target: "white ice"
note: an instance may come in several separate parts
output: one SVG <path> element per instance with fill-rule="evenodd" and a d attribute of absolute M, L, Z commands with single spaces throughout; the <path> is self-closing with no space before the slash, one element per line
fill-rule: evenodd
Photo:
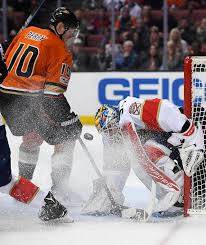
<path fill-rule="evenodd" d="M 123 245 L 178 245 L 182 244 L 193 245 L 205 245 L 206 241 L 204 233 L 206 226 L 206 216 L 185 218 L 181 217 L 170 220 L 166 219 L 149 223 L 140 223 L 115 217 L 93 217 L 80 215 L 80 209 L 82 204 L 87 200 L 92 189 L 92 180 L 97 177 L 87 157 L 78 143 L 75 150 L 74 165 L 71 177 L 68 181 L 72 196 L 70 211 L 72 212 L 75 222 L 71 224 L 65 223 L 45 224 L 38 220 L 37 215 L 38 210 L 34 207 L 24 205 L 16 202 L 6 195 L 0 194 L 0 245 L 9 245 L 13 244 L 26 245 L 87 245 L 108 245 L 112 244 Z M 131 173 L 125 186 L 124 191 L 126 201 L 126 205 L 140 207 L 147 205 L 149 194 L 131 171 Z M 39 163 L 35 172 L 33 181 L 46 191 L 51 186 L 50 171 L 50 157 L 52 153 L 52 147 L 44 143 L 41 149 Z M 84 141 L 95 160 L 101 170 L 102 158 L 102 147 L 101 142 L 94 128 L 90 126 L 85 126 L 83 133 L 88 132 L 94 135 L 94 141 Z M 8 130 L 8 136 L 12 154 L 12 165 L 13 173 L 17 175 L 18 147 L 22 138 L 12 136 Z"/>

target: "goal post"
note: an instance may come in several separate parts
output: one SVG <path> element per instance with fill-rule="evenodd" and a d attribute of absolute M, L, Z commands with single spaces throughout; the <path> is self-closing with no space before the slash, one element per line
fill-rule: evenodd
<path fill-rule="evenodd" d="M 192 119 L 195 123 L 195 124 L 199 123 L 202 127 L 204 135 L 204 144 L 206 144 L 206 56 L 193 56 L 191 57 L 186 57 L 184 63 L 184 112 L 187 117 Z M 191 178 L 185 175 L 184 180 L 184 215 L 187 216 L 190 214 L 206 214 L 206 163 L 205 159 L 199 167 L 198 167 L 197 171 Z"/>

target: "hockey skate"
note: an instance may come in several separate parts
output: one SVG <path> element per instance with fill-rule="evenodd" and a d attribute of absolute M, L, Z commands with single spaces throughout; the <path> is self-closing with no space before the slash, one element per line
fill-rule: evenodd
<path fill-rule="evenodd" d="M 60 203 L 56 200 L 51 192 L 49 192 L 45 198 L 44 201 L 45 202 L 41 209 L 39 213 L 39 217 L 42 221 L 59 220 L 64 220 L 64 221 L 69 223 L 74 222 L 74 221 L 71 216 L 69 216 L 67 209 Z"/>

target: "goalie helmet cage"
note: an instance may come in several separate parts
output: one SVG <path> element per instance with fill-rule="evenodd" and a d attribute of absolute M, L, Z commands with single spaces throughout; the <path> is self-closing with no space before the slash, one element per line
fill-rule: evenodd
<path fill-rule="evenodd" d="M 191 57 L 186 57 L 184 63 L 184 111 L 185 115 L 193 120 L 195 124 L 200 123 L 202 127 L 204 135 L 204 143 L 206 146 L 206 56 L 193 56 Z M 205 159 L 199 167 L 198 167 L 197 171 L 191 178 L 185 175 L 184 180 L 184 215 L 187 216 L 190 214 L 206 214 L 206 163 Z"/>

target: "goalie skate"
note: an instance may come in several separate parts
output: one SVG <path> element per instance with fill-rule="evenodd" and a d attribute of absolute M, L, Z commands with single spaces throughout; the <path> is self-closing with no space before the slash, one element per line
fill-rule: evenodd
<path fill-rule="evenodd" d="M 149 217 L 148 213 L 144 210 L 143 209 L 131 208 L 124 208 L 121 212 L 121 217 L 124 218 L 132 219 L 138 221 L 146 221 Z"/>
<path fill-rule="evenodd" d="M 59 220 L 63 220 L 70 223 L 74 221 L 68 214 L 68 212 L 66 208 L 60 203 L 56 200 L 51 192 L 49 192 L 45 198 L 44 200 L 45 204 L 42 207 L 39 213 L 39 218 L 43 221 Z"/>

